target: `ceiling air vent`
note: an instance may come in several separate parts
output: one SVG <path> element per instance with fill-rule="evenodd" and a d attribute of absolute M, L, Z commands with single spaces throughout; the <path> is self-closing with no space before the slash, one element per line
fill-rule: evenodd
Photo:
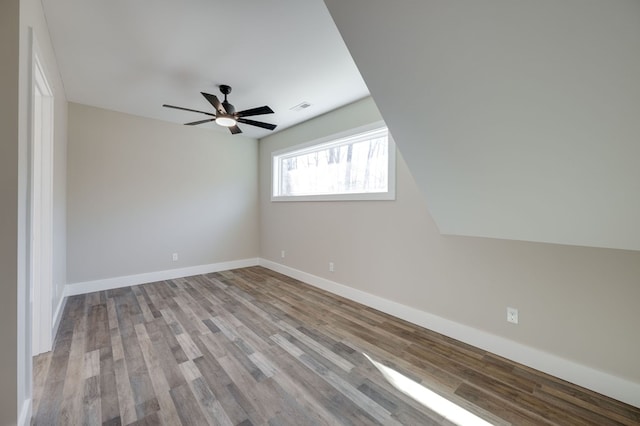
<path fill-rule="evenodd" d="M 311 106 L 311 104 L 305 101 L 290 108 L 290 110 L 295 111 L 301 111 Z"/>

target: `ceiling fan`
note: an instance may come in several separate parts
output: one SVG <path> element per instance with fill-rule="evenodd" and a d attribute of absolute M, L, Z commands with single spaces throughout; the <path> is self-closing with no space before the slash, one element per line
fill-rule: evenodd
<path fill-rule="evenodd" d="M 163 107 L 171 108 L 193 112 L 204 114 L 213 117 L 207 119 L 186 123 L 184 125 L 196 125 L 214 121 L 219 125 L 224 127 L 228 127 L 232 134 L 242 133 L 241 129 L 237 126 L 237 123 L 242 123 L 270 130 L 274 130 L 277 126 L 273 124 L 247 119 L 244 117 L 275 113 L 269 106 L 263 106 L 236 112 L 234 106 L 228 102 L 227 95 L 231 92 L 232 88 L 227 85 L 220 85 L 219 87 L 221 92 L 224 96 L 224 101 L 220 102 L 218 98 L 214 95 L 202 92 L 201 93 L 215 109 L 215 113 L 213 113 L 164 104 Z"/>

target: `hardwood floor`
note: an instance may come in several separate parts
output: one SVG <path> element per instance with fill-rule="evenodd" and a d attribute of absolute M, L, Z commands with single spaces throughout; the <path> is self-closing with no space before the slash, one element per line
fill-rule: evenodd
<path fill-rule="evenodd" d="M 314 288 L 259 266 L 69 297 L 53 351 L 36 358 L 34 365 L 33 425 L 159 425 L 372 425 L 441 425 L 455 424 L 438 412 L 419 403 L 396 388 L 403 381 L 425 387 L 492 424 L 541 425 L 640 425 L 640 410 L 339 297 Z"/>

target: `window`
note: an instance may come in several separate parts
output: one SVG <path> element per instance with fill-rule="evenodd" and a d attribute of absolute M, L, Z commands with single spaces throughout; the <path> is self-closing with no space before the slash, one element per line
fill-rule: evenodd
<path fill-rule="evenodd" d="M 272 201 L 319 201 L 342 200 L 395 200 L 395 145 L 391 139 L 387 128 L 379 123 L 374 126 L 369 126 L 277 152 L 272 153 L 272 174 L 273 180 Z"/>

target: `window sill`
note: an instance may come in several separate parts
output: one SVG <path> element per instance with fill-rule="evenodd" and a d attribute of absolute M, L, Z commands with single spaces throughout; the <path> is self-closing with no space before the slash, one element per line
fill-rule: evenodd
<path fill-rule="evenodd" d="M 385 192 L 383 193 L 362 193 L 340 194 L 309 195 L 303 196 L 271 196 L 271 202 L 305 202 L 328 201 L 393 201 L 396 199 L 395 192 Z"/>

